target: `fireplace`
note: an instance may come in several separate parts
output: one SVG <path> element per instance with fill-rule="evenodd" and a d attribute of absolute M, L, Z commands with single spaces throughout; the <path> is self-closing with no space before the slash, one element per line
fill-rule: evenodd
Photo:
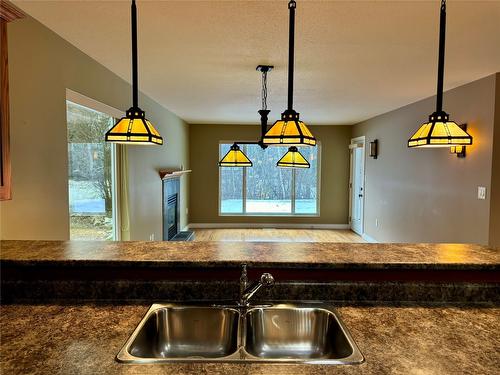
<path fill-rule="evenodd" d="M 187 173 L 191 172 L 191 170 L 160 170 L 159 173 L 163 185 L 162 192 L 163 196 L 162 200 L 163 218 L 163 235 L 162 237 L 164 241 L 190 241 L 194 240 L 194 232 L 187 230 L 181 232 L 180 221 L 180 203 L 182 198 L 180 192 L 181 176 Z"/>
<path fill-rule="evenodd" d="M 180 185 L 180 177 L 173 177 L 171 178 L 167 178 L 163 180 L 163 240 L 172 240 L 180 231 L 180 209 L 179 205 Z"/>
<path fill-rule="evenodd" d="M 177 213 L 178 205 L 178 194 L 174 194 L 168 198 L 167 209 L 167 222 L 168 226 L 167 230 L 168 240 L 174 237 L 178 232 L 178 217 Z"/>

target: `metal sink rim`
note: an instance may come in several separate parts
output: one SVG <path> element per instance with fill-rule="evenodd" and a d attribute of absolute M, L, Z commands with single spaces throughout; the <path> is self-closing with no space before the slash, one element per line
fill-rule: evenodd
<path fill-rule="evenodd" d="M 229 363 L 266 363 L 328 365 L 354 365 L 363 363 L 365 359 L 347 328 L 333 306 L 327 303 L 315 301 L 271 302 L 267 301 L 243 308 L 235 304 L 231 305 L 225 302 L 189 302 L 153 303 L 149 308 L 116 356 L 116 360 L 121 363 L 128 364 L 181 363 L 212 363 L 216 362 Z M 137 357 L 129 353 L 130 347 L 148 319 L 157 310 L 163 308 L 189 308 L 192 307 L 222 309 L 238 312 L 237 342 L 237 348 L 235 352 L 227 356 L 219 357 L 204 357 L 150 358 Z M 246 339 L 247 314 L 252 311 L 262 309 L 304 309 L 302 308 L 322 310 L 331 315 L 337 322 L 349 344 L 352 349 L 352 354 L 346 357 L 337 359 L 311 359 L 289 358 L 265 358 L 252 355 L 245 349 Z"/>
<path fill-rule="evenodd" d="M 157 310 L 167 308 L 176 308 L 180 309 L 185 308 L 207 308 L 227 310 L 236 312 L 238 316 L 237 348 L 239 349 L 241 345 L 241 339 L 239 334 L 241 321 L 241 313 L 236 307 L 223 306 L 219 306 L 211 304 L 197 303 L 153 303 L 144 315 L 115 358 L 119 363 L 138 363 L 136 364 L 175 362 L 210 362 L 224 360 L 234 357 L 238 352 L 238 350 L 228 356 L 224 356 L 212 358 L 204 357 L 195 357 L 159 358 L 147 358 L 134 356 L 130 352 L 130 348 L 148 320 Z"/>

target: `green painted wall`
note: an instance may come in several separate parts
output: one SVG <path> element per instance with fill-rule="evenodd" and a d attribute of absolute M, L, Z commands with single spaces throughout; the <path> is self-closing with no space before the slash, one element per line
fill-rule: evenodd
<path fill-rule="evenodd" d="M 255 140 L 259 137 L 260 127 L 256 125 L 190 125 L 190 166 L 193 171 L 191 175 L 190 204 L 190 223 L 290 223 L 313 224 L 347 224 L 348 218 L 349 144 L 351 136 L 351 126 L 310 126 L 313 133 L 321 143 L 321 184 L 320 217 L 282 217 L 278 216 L 268 217 L 246 216 L 219 216 L 218 207 L 219 185 L 218 186 L 219 170 L 218 164 L 219 156 L 218 147 L 219 141 L 244 140 Z"/>

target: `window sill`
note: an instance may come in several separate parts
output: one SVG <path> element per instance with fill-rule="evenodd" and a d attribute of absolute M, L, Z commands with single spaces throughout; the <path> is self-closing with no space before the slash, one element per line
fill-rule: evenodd
<path fill-rule="evenodd" d="M 222 217 L 228 216 L 229 217 L 320 217 L 320 214 L 303 214 L 295 213 L 297 214 L 282 213 L 284 214 L 278 213 L 219 213 L 219 216 Z"/>

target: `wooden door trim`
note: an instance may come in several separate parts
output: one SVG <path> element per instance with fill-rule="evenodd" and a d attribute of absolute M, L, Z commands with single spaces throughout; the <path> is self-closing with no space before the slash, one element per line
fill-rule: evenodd
<path fill-rule="evenodd" d="M 0 116 L 1 138 L 1 143 L 0 148 L 1 152 L 0 157 L 1 164 L 0 169 L 0 200 L 7 200 L 11 199 L 11 173 L 10 150 L 9 110 L 9 96 L 7 42 L 7 22 L 2 18 L 0 18 Z"/>
<path fill-rule="evenodd" d="M 0 0 L 0 200 L 9 200 L 12 196 L 12 188 L 11 181 L 12 177 L 10 145 L 10 125 L 9 102 L 9 87 L 8 64 L 7 26 L 7 23 L 25 17 L 24 13 L 8 1 Z"/>

